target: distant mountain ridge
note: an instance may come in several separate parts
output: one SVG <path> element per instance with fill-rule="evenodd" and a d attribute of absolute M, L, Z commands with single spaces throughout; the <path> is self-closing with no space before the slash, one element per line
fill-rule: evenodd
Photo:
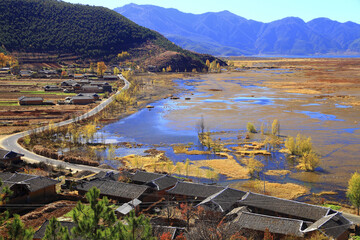
<path fill-rule="evenodd" d="M 224 11 L 215 13 L 211 12 L 202 14 L 198 14 L 184 13 L 175 9 L 168 9 L 151 5 L 143 5 L 129 4 L 114 10 L 140 25 L 157 31 L 175 43 L 187 49 L 203 53 L 207 53 L 217 55 L 249 55 L 264 54 L 273 55 L 302 55 L 325 54 L 356 54 L 360 53 L 360 25 L 353 22 L 348 22 L 342 23 L 325 18 L 318 18 L 305 23 L 301 18 L 290 17 L 268 23 L 264 23 L 252 20 L 247 20 L 228 11 Z"/>

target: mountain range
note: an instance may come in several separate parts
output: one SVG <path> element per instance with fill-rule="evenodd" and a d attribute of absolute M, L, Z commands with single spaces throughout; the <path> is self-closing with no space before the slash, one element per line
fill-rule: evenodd
<path fill-rule="evenodd" d="M 223 56 L 236 55 L 306 55 L 329 54 L 337 55 L 342 54 L 356 54 L 360 53 L 360 25 L 353 22 L 348 22 L 342 23 L 325 18 L 317 18 L 308 22 L 296 17 L 290 17 L 267 23 L 246 19 L 227 11 L 198 14 L 185 13 L 175 9 L 169 9 L 151 5 L 143 5 L 129 4 L 114 10 L 138 24 L 156 31 L 162 34 L 176 44 L 187 49 L 198 52 Z"/>

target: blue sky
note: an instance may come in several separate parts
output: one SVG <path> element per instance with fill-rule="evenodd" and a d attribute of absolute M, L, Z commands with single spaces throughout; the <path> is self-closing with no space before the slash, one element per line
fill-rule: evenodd
<path fill-rule="evenodd" d="M 307 21 L 311 20 L 318 17 L 325 17 L 342 22 L 351 21 L 360 23 L 360 0 L 64 0 L 67 2 L 84 4 L 107 7 L 111 9 L 131 3 L 142 4 L 150 4 L 170 8 L 175 8 L 181 11 L 191 13 L 217 12 L 219 11 L 228 10 L 238 15 L 246 18 L 264 22 L 269 22 L 290 16 L 299 17 Z"/>

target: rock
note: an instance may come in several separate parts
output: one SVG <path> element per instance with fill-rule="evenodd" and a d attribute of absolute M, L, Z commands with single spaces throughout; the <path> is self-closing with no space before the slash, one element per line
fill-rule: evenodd
<path fill-rule="evenodd" d="M 151 105 L 148 105 L 147 104 L 146 108 L 150 109 L 155 107 Z"/>

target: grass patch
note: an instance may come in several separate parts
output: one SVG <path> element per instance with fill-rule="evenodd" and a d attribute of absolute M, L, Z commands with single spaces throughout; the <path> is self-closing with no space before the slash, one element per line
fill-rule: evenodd
<path fill-rule="evenodd" d="M 337 211 L 341 209 L 341 206 L 332 204 L 323 204 L 322 206 L 329 208 L 333 210 Z"/>
<path fill-rule="evenodd" d="M 225 175 L 232 179 L 249 179 L 249 169 L 240 165 L 232 156 L 226 153 L 219 153 L 220 155 L 228 157 L 225 159 L 202 160 L 193 163 L 199 167 L 207 167 L 211 168 L 220 174 Z"/>
<path fill-rule="evenodd" d="M 284 176 L 290 173 L 292 173 L 288 170 L 269 170 L 263 174 L 266 174 L 264 175 L 275 176 Z"/>
<path fill-rule="evenodd" d="M 69 96 L 74 96 L 77 94 L 75 93 L 68 93 L 60 92 L 44 91 L 20 91 L 20 93 L 26 94 L 30 94 L 47 95 L 55 95 L 68 96 L 71 95 Z"/>
<path fill-rule="evenodd" d="M 0 101 L 0 106 L 17 106 L 18 105 L 18 101 Z"/>
<path fill-rule="evenodd" d="M 265 194 L 281 198 L 288 199 L 294 199 L 298 197 L 309 193 L 310 191 L 309 189 L 301 185 L 296 184 L 292 183 L 288 183 L 284 184 L 276 183 L 265 181 Z M 231 184 L 230 187 L 231 187 L 242 190 L 243 191 L 251 191 L 263 194 L 264 192 L 264 181 L 256 180 L 251 180 L 244 183 L 239 183 Z"/>

